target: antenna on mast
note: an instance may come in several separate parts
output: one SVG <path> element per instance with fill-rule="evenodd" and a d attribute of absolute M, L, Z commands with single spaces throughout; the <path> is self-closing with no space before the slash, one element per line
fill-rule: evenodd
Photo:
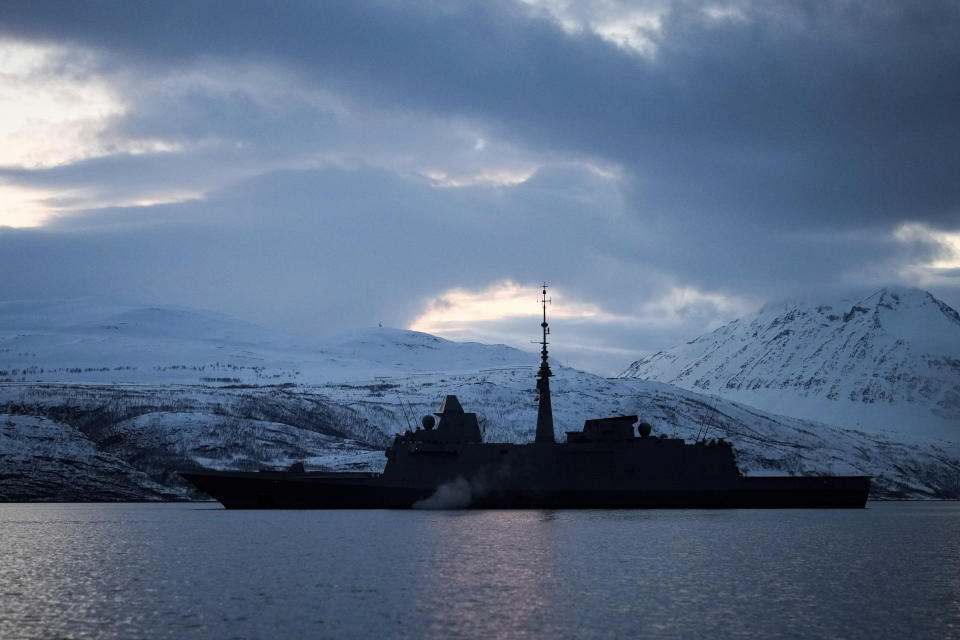
<path fill-rule="evenodd" d="M 409 430 L 413 432 L 413 426 L 405 408 L 403 403 L 403 399 L 400 394 L 399 391 L 395 391 L 398 399 L 399 405 L 406 421 Z M 412 406 L 411 411 L 412 413 Z"/>
<path fill-rule="evenodd" d="M 541 367 L 538 373 L 540 377 L 548 377 L 552 375 L 547 362 L 548 356 L 547 343 L 548 345 L 547 336 L 551 333 L 546 318 L 546 309 L 548 304 L 552 304 L 552 298 L 546 298 L 548 284 L 543 283 L 542 287 L 542 297 L 538 299 L 542 306 L 543 320 L 541 324 L 543 332 L 543 337 L 541 343 Z"/>
<path fill-rule="evenodd" d="M 537 388 L 539 393 L 538 404 L 538 414 L 535 443 L 555 443 L 549 383 L 549 378 L 553 375 L 548 364 L 547 337 L 550 333 L 546 317 L 546 306 L 552 303 L 552 299 L 546 297 L 548 284 L 542 283 L 542 296 L 538 301 L 542 305 L 543 320 L 541 324 L 542 329 L 541 354 L 541 364 L 537 374 Z"/>
<path fill-rule="evenodd" d="M 700 442 L 701 440 L 706 441 L 706 437 L 710 429 L 713 425 L 713 421 L 716 413 L 716 406 L 712 404 L 711 410 L 706 421 L 703 423 L 698 431 L 696 442 Z"/>

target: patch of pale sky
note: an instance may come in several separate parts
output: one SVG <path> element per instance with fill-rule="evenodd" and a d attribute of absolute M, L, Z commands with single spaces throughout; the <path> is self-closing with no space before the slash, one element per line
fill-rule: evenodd
<path fill-rule="evenodd" d="M 955 269 L 960 268 L 960 231 L 947 232 L 933 229 L 918 223 L 906 223 L 898 227 L 893 234 L 896 240 L 904 244 L 922 243 L 935 245 L 938 249 L 936 258 L 918 266 L 934 269 Z"/>
<path fill-rule="evenodd" d="M 431 180 L 434 186 L 449 188 L 484 185 L 493 186 L 505 186 L 522 184 L 535 174 L 539 167 L 534 166 L 521 168 L 493 168 L 467 175 L 451 175 L 444 171 L 435 169 L 428 169 L 421 172 L 421 174 Z"/>
<path fill-rule="evenodd" d="M 424 311 L 410 325 L 410 329 L 440 335 L 454 335 L 472 323 L 498 321 L 536 315 L 537 310 L 530 292 L 536 290 L 538 285 L 514 283 L 508 280 L 499 282 L 479 291 L 456 288 L 444 292 L 428 301 Z M 626 315 L 612 313 L 595 304 L 571 298 L 558 289 L 550 289 L 552 302 L 549 313 L 553 317 L 579 319 L 599 323 L 616 323 L 626 326 L 649 327 L 670 326 L 695 309 L 706 309 L 729 320 L 752 309 L 751 303 L 743 299 L 718 293 L 703 292 L 694 287 L 672 287 L 665 295 L 643 304 L 638 313 Z"/>
<path fill-rule="evenodd" d="M 9 227 L 22 228 L 39 226 L 45 223 L 55 215 L 55 211 L 43 202 L 50 196 L 50 192 L 0 183 L 0 227 Z"/>
<path fill-rule="evenodd" d="M 426 177 L 437 187 L 449 188 L 479 186 L 512 186 L 525 183 L 540 171 L 552 168 L 573 167 L 590 173 L 607 181 L 615 182 L 623 179 L 623 168 L 610 164 L 602 165 L 587 161 L 572 161 L 562 160 L 554 162 L 543 161 L 537 163 L 527 162 L 512 166 L 490 166 L 472 170 L 442 169 L 434 167 L 418 170 L 419 175 Z"/>
<path fill-rule="evenodd" d="M 0 165 L 13 168 L 40 169 L 65 165 L 87 159 L 117 154 L 135 155 L 179 151 L 181 144 L 160 139 L 120 139 L 105 134 L 110 122 L 126 112 L 126 106 L 119 93 L 108 79 L 82 70 L 84 56 L 53 45 L 4 40 L 0 44 Z M 11 184 L 0 185 L 0 226 L 23 227 L 40 226 L 54 218 L 78 209 L 101 206 L 142 206 L 173 201 L 170 195 L 148 195 L 122 201 L 105 201 L 101 198 L 83 197 L 82 190 L 29 188 Z M 66 197 L 76 204 L 70 207 L 56 206 Z"/>
<path fill-rule="evenodd" d="M 153 192 L 140 194 L 131 198 L 112 198 L 108 200 L 100 200 L 94 197 L 90 197 L 84 201 L 79 201 L 77 205 L 70 208 L 65 214 L 79 209 L 86 210 L 94 210 L 109 207 L 132 208 L 146 208 L 154 206 L 178 203 L 202 199 L 206 194 L 202 191 L 194 191 L 181 189 L 159 190 Z"/>
<path fill-rule="evenodd" d="M 654 326 L 667 327 L 675 324 L 691 313 L 699 309 L 706 309 L 710 315 L 716 316 L 710 321 L 714 329 L 725 321 L 747 313 L 755 307 L 755 303 L 743 298 L 726 294 L 705 292 L 693 286 L 674 286 L 664 295 L 645 303 L 641 308 L 639 315 L 633 318 L 636 322 L 645 326 Z"/>
<path fill-rule="evenodd" d="M 575 34 L 587 31 L 623 49 L 651 58 L 655 56 L 657 47 L 652 37 L 662 30 L 662 16 L 669 10 L 669 6 L 659 2 L 644 3 L 643 7 L 637 7 L 635 3 L 612 1 L 586 3 L 567 0 L 518 0 L 523 4 L 533 8 L 553 21 L 568 34 Z"/>
<path fill-rule="evenodd" d="M 660 32 L 662 13 L 655 11 L 635 11 L 623 16 L 608 20 L 593 23 L 589 26 L 595 33 L 604 39 L 622 48 L 634 51 L 646 57 L 652 58 L 656 52 L 656 45 L 649 35 Z"/>
<path fill-rule="evenodd" d="M 548 309 L 548 321 L 555 321 L 565 327 L 562 352 L 566 364 L 612 375 L 638 355 L 637 350 L 611 344 L 606 338 L 612 328 L 615 335 L 647 332 L 686 326 L 696 333 L 712 330 L 755 308 L 754 303 L 738 297 L 702 291 L 691 286 L 669 288 L 663 295 L 644 304 L 629 314 L 613 313 L 596 304 L 573 298 L 560 287 L 551 287 L 547 292 L 552 301 Z M 526 350 L 539 322 L 538 284 L 519 284 L 505 279 L 480 290 L 456 288 L 442 292 L 428 301 L 423 311 L 407 328 L 455 340 L 504 343 Z M 517 319 L 530 319 L 518 324 Z"/>
<path fill-rule="evenodd" d="M 89 211 L 110 207 L 143 208 L 198 199 L 204 196 L 204 192 L 170 188 L 164 188 L 142 193 L 132 197 L 105 198 L 87 189 L 71 189 L 43 190 L 4 184 L 0 184 L 0 227 L 28 228 L 46 225 L 55 219 L 73 214 L 79 211 Z M 68 206 L 61 205 L 60 202 L 69 202 Z"/>
<path fill-rule="evenodd" d="M 937 247 L 935 257 L 921 262 L 910 263 L 901 265 L 899 271 L 900 278 L 917 286 L 927 287 L 940 286 L 960 287 L 960 231 L 942 231 L 933 229 L 918 223 L 908 223 L 900 226 L 893 233 L 894 239 L 906 245 L 914 245 L 920 243 Z"/>
<path fill-rule="evenodd" d="M 604 179 L 612 181 L 617 181 L 623 179 L 623 168 L 619 166 L 611 164 L 598 165 L 592 162 L 581 162 L 576 165 Z"/>
<path fill-rule="evenodd" d="M 716 4 L 703 7 L 701 11 L 705 16 L 715 21 L 720 21 L 743 22 L 747 21 L 747 17 L 741 8 L 731 4 Z"/>
<path fill-rule="evenodd" d="M 124 113 L 124 106 L 105 78 L 76 73 L 75 69 L 63 67 L 59 62 L 69 53 L 60 47 L 3 40 L 0 44 L 0 165 L 27 168 L 50 167 L 102 154 L 102 142 L 97 138 L 110 118 Z"/>
<path fill-rule="evenodd" d="M 57 46 L 6 40 L 0 42 L 0 167 L 43 169 L 111 155 L 132 155 L 185 152 L 185 143 L 153 137 L 134 138 L 119 136 L 109 130 L 111 123 L 129 112 L 123 96 L 127 91 L 134 98 L 156 94 L 181 95 L 198 88 L 226 93 L 241 91 L 263 106 L 288 105 L 292 99 L 343 119 L 349 115 L 349 109 L 328 92 L 304 90 L 289 73 L 257 66 L 226 70 L 222 65 L 184 70 L 153 78 L 105 78 L 83 70 L 82 54 L 69 66 L 61 62 L 72 53 Z M 10 183 L 0 185 L 0 226 L 34 227 L 79 210 L 107 207 L 143 207 L 200 198 L 207 189 L 187 189 L 175 184 L 146 188 L 141 194 L 110 198 L 104 190 L 24 187 Z M 242 145 L 239 141 L 199 139 L 190 144 L 197 149 Z M 240 176 L 252 174 L 248 166 Z M 276 169 L 266 165 L 263 170 Z"/>
<path fill-rule="evenodd" d="M 523 4 L 536 10 L 553 21 L 564 30 L 567 34 L 575 34 L 583 31 L 585 25 L 583 20 L 572 11 L 573 3 L 568 0 L 518 0 L 520 4 Z"/>
<path fill-rule="evenodd" d="M 518 284 L 505 279 L 479 291 L 472 291 L 462 288 L 456 288 L 443 292 L 429 301 L 423 313 L 411 323 L 409 329 L 431 333 L 455 331 L 458 325 L 537 315 L 536 297 L 532 294 L 539 288 L 534 284 Z M 604 313 L 595 305 L 567 299 L 561 291 L 551 289 L 550 296 L 556 304 L 551 306 L 550 316 L 566 318 L 595 318 Z"/>

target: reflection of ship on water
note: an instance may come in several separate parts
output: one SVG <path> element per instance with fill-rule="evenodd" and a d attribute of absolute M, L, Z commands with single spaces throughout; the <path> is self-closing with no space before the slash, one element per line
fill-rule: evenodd
<path fill-rule="evenodd" d="M 650 424 L 638 423 L 638 416 L 619 416 L 586 420 L 581 431 L 567 432 L 566 443 L 555 442 L 549 380 L 553 375 L 548 365 L 546 306 L 546 288 L 544 284 L 541 361 L 537 375 L 538 411 L 535 441 L 527 444 L 485 443 L 475 413 L 465 413 L 456 396 L 446 395 L 436 416 L 425 416 L 422 427 L 397 436 L 386 453 L 388 461 L 383 473 L 281 471 L 241 472 L 219 471 L 182 472 L 182 476 L 229 508 L 626 508 L 681 507 L 864 507 L 871 481 L 868 476 L 745 477 L 739 472 L 730 442 L 700 440 L 690 445 L 682 439 L 652 436 Z"/>

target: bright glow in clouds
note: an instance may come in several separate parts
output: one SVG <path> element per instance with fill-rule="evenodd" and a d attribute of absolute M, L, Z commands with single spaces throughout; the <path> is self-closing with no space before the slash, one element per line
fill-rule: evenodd
<path fill-rule="evenodd" d="M 520 285 L 507 280 L 495 284 L 479 292 L 474 292 L 459 288 L 452 289 L 431 300 L 426 310 L 408 327 L 412 330 L 451 337 L 467 334 L 480 335 L 479 325 L 540 315 L 536 296 L 539 286 L 534 284 Z M 702 292 L 693 287 L 673 287 L 663 296 L 644 303 L 634 315 L 620 315 L 611 313 L 594 304 L 569 299 L 560 290 L 552 288 L 547 293 L 553 300 L 547 315 L 555 318 L 584 320 L 599 323 L 616 323 L 624 326 L 643 327 L 669 326 L 689 319 L 694 315 L 720 316 L 726 320 L 751 310 L 752 305 L 741 299 L 719 294 Z"/>
<path fill-rule="evenodd" d="M 104 80 L 77 73 L 64 63 L 68 55 L 65 50 L 46 45 L 28 44 L 12 41 L 0 41 L 0 165 L 34 168 L 60 165 L 103 153 L 96 135 L 104 129 L 108 119 L 123 112 L 123 106 Z"/>
<path fill-rule="evenodd" d="M 480 185 L 505 186 L 521 184 L 527 181 L 537 171 L 537 167 L 521 169 L 492 169 L 465 176 L 452 176 L 441 170 L 428 170 L 421 173 L 439 187 L 460 187 Z"/>
<path fill-rule="evenodd" d="M 40 191 L 5 185 L 0 182 L 0 227 L 27 227 L 38 226 L 44 223 L 54 213 L 41 202 L 51 194 Z"/>
<path fill-rule="evenodd" d="M 649 34 L 658 32 L 661 28 L 661 13 L 653 11 L 635 11 L 614 20 L 595 23 L 591 25 L 593 31 L 606 40 L 613 43 L 622 48 L 634 51 L 644 56 L 651 57 L 655 54 L 655 43 L 650 39 Z"/>
<path fill-rule="evenodd" d="M 429 302 L 426 311 L 411 323 L 410 329 L 438 335 L 454 335 L 468 331 L 477 323 L 505 320 L 509 318 L 531 317 L 539 315 L 539 307 L 536 302 L 536 294 L 539 289 L 538 285 L 519 285 L 507 280 L 493 285 L 479 292 L 473 292 L 459 288 L 449 290 Z M 548 295 L 556 302 L 549 311 L 550 316 L 562 318 L 590 318 L 597 319 L 605 315 L 599 308 L 594 305 L 565 300 L 559 291 L 551 289 Z"/>
<path fill-rule="evenodd" d="M 696 335 L 715 328 L 754 307 L 742 299 L 697 290 L 693 287 L 672 287 L 663 295 L 640 304 L 630 314 L 614 314 L 595 304 L 571 299 L 559 288 L 551 288 L 547 291 L 553 302 L 548 309 L 548 320 L 563 328 L 562 355 L 564 364 L 607 375 L 617 374 L 624 365 L 640 355 L 639 347 L 629 348 L 630 336 L 636 336 L 636 342 L 652 331 L 679 331 L 683 336 Z M 527 350 L 531 349 L 531 341 L 538 336 L 541 310 L 537 301 L 540 288 L 537 284 L 521 285 L 506 279 L 477 292 L 455 287 L 428 301 L 426 310 L 410 324 L 409 329 L 457 340 L 473 340 L 490 343 L 500 342 Z"/>
<path fill-rule="evenodd" d="M 960 232 L 945 232 L 933 230 L 921 224 L 910 223 L 899 226 L 894 233 L 894 239 L 906 244 L 920 243 L 937 246 L 937 257 L 929 262 L 915 266 L 928 269 L 941 270 L 960 269 Z"/>
<path fill-rule="evenodd" d="M 84 53 L 53 46 L 0 39 L 0 166 L 33 169 L 47 168 L 111 154 L 138 154 L 178 151 L 179 145 L 153 139 L 127 140 L 109 139 L 104 133 L 112 119 L 124 115 L 125 107 L 106 79 L 81 70 L 92 61 Z M 0 226 L 24 227 L 37 226 L 58 215 L 77 209 L 100 206 L 123 206 L 166 202 L 181 198 L 146 195 L 128 202 L 108 201 L 71 191 L 31 189 L 0 183 Z M 74 199 L 75 204 L 68 209 L 52 207 L 49 203 L 65 196 Z"/>
<path fill-rule="evenodd" d="M 43 191 L 0 183 L 0 227 L 26 228 L 44 225 L 54 218 L 77 211 L 111 206 L 122 207 L 148 207 L 200 198 L 204 195 L 200 192 L 183 190 L 175 191 L 169 189 L 162 193 L 151 194 L 147 193 L 131 198 L 115 198 L 105 201 L 94 195 L 87 194 L 80 190 Z M 63 197 L 71 201 L 71 207 L 59 207 L 50 205 L 48 201 Z"/>
<path fill-rule="evenodd" d="M 610 2 L 594 3 L 579 3 L 566 0 L 520 0 L 522 3 L 541 11 L 567 33 L 572 34 L 588 31 L 605 40 L 623 49 L 651 58 L 656 54 L 656 44 L 651 37 L 662 31 L 662 18 L 669 8 L 654 2 L 642 9 L 630 6 L 629 3 Z"/>

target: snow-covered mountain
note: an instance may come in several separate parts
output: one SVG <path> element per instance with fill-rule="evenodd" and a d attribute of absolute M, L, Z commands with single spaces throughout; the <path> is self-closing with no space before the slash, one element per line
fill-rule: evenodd
<path fill-rule="evenodd" d="M 363 329 L 335 335 L 305 338 L 285 336 L 222 314 L 170 306 L 138 308 L 87 298 L 69 301 L 0 303 L 0 382 L 48 382 L 184 384 L 227 382 L 251 384 L 361 379 L 396 372 L 426 372 L 440 370 L 474 370 L 482 367 L 529 363 L 529 356 L 509 346 L 454 342 L 423 333 L 387 328 Z"/>
<path fill-rule="evenodd" d="M 767 306 L 751 317 L 740 319 L 687 343 L 634 362 L 621 376 L 660 381 L 746 403 L 766 410 L 874 432 L 925 434 L 960 443 L 960 314 L 930 294 L 917 289 L 887 287 L 861 299 L 827 303 L 792 302 Z"/>
<path fill-rule="evenodd" d="M 435 409 L 444 394 L 456 393 L 467 410 L 477 412 L 488 441 L 531 441 L 536 421 L 534 377 L 539 355 L 504 346 L 454 342 L 412 331 L 376 327 L 325 338 L 293 339 L 221 315 L 174 307 L 120 308 L 98 301 L 81 301 L 0 305 L 0 411 L 9 424 L 0 443 L 0 499 L 77 498 L 45 485 L 63 469 L 91 469 L 96 456 L 123 466 L 124 473 L 86 474 L 89 494 L 155 498 L 186 494 L 175 471 L 196 466 L 251 469 L 284 466 L 303 459 L 310 469 L 379 469 L 384 463 L 383 449 L 393 436 Z M 659 432 L 692 439 L 707 425 L 711 436 L 733 440 L 741 468 L 748 473 L 862 473 L 876 475 L 875 496 L 960 497 L 960 463 L 937 441 L 920 437 L 870 434 L 778 415 L 660 383 L 631 379 L 608 379 L 554 365 L 553 404 L 558 440 L 566 430 L 580 429 L 585 418 L 637 413 Z M 57 443 L 53 455 L 38 442 Z M 3 470 L 16 468 L 15 480 Z M 562 359 L 562 340 L 554 348 Z"/>

